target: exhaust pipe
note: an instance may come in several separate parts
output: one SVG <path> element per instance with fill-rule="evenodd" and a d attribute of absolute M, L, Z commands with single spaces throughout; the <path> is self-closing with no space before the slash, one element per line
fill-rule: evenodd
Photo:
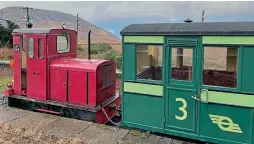
<path fill-rule="evenodd" d="M 91 29 L 88 34 L 88 59 L 89 61 L 91 57 L 90 50 L 90 39 Z"/>

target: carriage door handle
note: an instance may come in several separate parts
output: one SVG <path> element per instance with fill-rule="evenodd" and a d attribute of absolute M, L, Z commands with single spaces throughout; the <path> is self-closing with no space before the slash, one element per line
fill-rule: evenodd
<path fill-rule="evenodd" d="M 202 89 L 200 95 L 197 95 L 191 96 L 193 99 L 199 101 L 203 103 L 208 103 L 208 90 L 206 89 Z M 203 101 L 201 97 L 202 97 L 202 93 L 205 92 L 205 101 Z"/>
<path fill-rule="evenodd" d="M 199 96 L 195 95 L 193 96 L 191 96 L 194 100 L 201 101 L 199 98 Z"/>

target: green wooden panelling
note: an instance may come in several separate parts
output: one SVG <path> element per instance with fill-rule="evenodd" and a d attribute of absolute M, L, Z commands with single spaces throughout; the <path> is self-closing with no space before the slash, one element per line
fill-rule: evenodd
<path fill-rule="evenodd" d="M 203 42 L 201 43 L 206 44 L 254 44 L 254 36 L 203 36 Z"/>
<path fill-rule="evenodd" d="M 217 104 L 201 104 L 200 107 L 200 113 L 199 126 L 200 130 L 199 132 L 200 136 L 203 136 L 212 139 L 218 139 L 222 141 L 218 143 L 225 144 L 250 144 L 249 142 L 251 138 L 250 135 L 251 135 L 252 123 L 253 123 L 252 118 L 251 109 L 247 108 L 232 106 L 223 105 Z M 223 97 L 223 95 L 220 96 Z"/>
<path fill-rule="evenodd" d="M 145 94 L 159 96 L 163 96 L 163 86 L 159 85 L 146 84 L 140 83 L 124 82 L 124 92 L 130 92 L 134 93 Z"/>
<path fill-rule="evenodd" d="M 238 67 L 242 68 L 241 79 L 241 91 L 250 93 L 254 93 L 254 89 L 253 85 L 254 79 L 254 67 L 253 63 L 254 57 L 254 47 L 243 47 L 242 63 L 239 63 L 243 65 Z"/>
<path fill-rule="evenodd" d="M 143 95 L 124 92 L 123 101 L 124 99 L 123 112 L 123 117 L 124 117 L 123 121 L 128 123 L 137 124 L 141 126 L 146 126 L 163 129 L 164 127 L 164 110 L 163 99 L 160 97 L 156 97 Z"/>
<path fill-rule="evenodd" d="M 196 83 L 197 69 L 197 53 L 199 49 L 199 38 L 195 37 L 169 37 L 165 40 L 170 47 L 166 54 L 166 61 L 165 70 L 166 68 L 165 77 L 167 83 L 165 89 L 165 109 L 166 125 L 165 129 L 171 131 L 169 130 L 174 130 L 179 132 L 191 134 L 196 134 L 197 126 L 196 128 L 197 108 L 197 104 L 195 100 L 191 98 L 196 92 L 198 88 Z M 177 80 L 171 79 L 172 72 L 171 67 L 171 59 L 172 51 L 170 49 L 176 47 L 193 48 L 192 71 L 192 81 L 182 80 Z"/>
<path fill-rule="evenodd" d="M 168 109 L 170 109 L 166 112 L 168 113 L 166 120 L 167 128 L 172 130 L 174 129 L 191 133 L 195 133 L 196 129 L 196 123 L 195 125 L 196 119 L 196 101 L 191 98 L 191 96 L 195 95 L 195 93 L 191 91 L 187 91 L 176 89 L 169 89 L 169 91 L 168 93 L 170 97 L 169 98 L 166 102 L 168 105 Z"/>
<path fill-rule="evenodd" d="M 202 101 L 206 101 L 206 94 L 207 96 L 208 102 L 215 103 L 231 105 L 241 106 L 248 107 L 254 107 L 254 102 L 253 104 L 254 99 L 254 95 L 241 94 L 233 93 L 222 92 L 208 91 L 207 95 L 206 92 L 201 92 L 201 99 Z"/>
<path fill-rule="evenodd" d="M 164 43 L 164 37 L 162 36 L 124 36 L 124 42 L 131 43 Z"/>
<path fill-rule="evenodd" d="M 123 53 L 123 70 L 124 68 L 123 76 L 123 80 L 135 80 L 136 73 L 135 64 L 136 66 L 135 55 L 135 48 L 134 44 L 124 44 Z"/>

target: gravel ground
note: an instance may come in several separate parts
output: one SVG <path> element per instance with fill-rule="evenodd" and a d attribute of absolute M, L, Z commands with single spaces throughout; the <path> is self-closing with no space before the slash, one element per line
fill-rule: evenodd
<path fill-rule="evenodd" d="M 58 138 L 54 136 L 44 134 L 44 133 L 36 131 L 29 129 L 15 127 L 9 123 L 7 122 L 1 121 L 0 124 L 0 132 L 1 130 L 0 137 L 0 143 L 3 144 L 45 144 L 85 144 L 85 143 L 78 139 L 68 139 Z"/>

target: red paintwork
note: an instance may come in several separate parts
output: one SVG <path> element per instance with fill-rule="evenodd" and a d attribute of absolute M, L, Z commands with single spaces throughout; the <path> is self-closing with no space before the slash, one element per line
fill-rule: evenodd
<path fill-rule="evenodd" d="M 114 61 L 92 59 L 90 60 L 77 58 L 77 34 L 75 31 L 66 29 L 51 29 L 48 34 L 14 33 L 14 44 L 19 44 L 21 49 L 22 43 L 20 36 L 26 35 L 26 50 L 28 53 L 28 37 L 34 38 L 34 58 L 30 59 L 27 53 L 27 88 L 21 91 L 21 50 L 14 52 L 14 82 L 13 86 L 15 95 L 21 95 L 23 92 L 29 98 L 44 101 L 49 100 L 73 104 L 80 106 L 96 107 L 110 98 L 115 95 L 116 83 L 116 65 Z M 66 53 L 58 53 L 56 49 L 57 44 L 56 43 L 56 35 L 64 32 L 70 34 L 70 51 Z M 39 60 L 38 56 L 38 38 L 44 38 L 44 58 Z M 101 110 L 96 113 L 96 122 L 101 123 L 105 123 L 108 121 L 104 114 Z M 102 86 L 103 79 L 109 77 L 110 85 L 104 88 Z M 106 105 L 105 109 L 110 117 L 115 115 L 117 111 L 110 111 Z M 106 73 L 102 67 L 109 66 L 109 70 Z M 119 98 L 111 103 L 120 104 Z M 6 96 L 12 94 L 7 91 L 6 90 Z M 40 109 L 38 110 L 47 112 L 49 111 Z M 110 75 L 104 75 L 108 73 Z"/>
<path fill-rule="evenodd" d="M 115 69 L 116 71 L 116 66 L 117 65 L 113 64 L 111 66 L 110 64 L 110 69 L 109 71 L 111 75 L 111 80 L 110 78 L 111 84 L 111 85 L 107 87 L 103 88 L 102 87 L 102 80 L 104 75 L 103 74 L 102 67 L 98 68 L 98 71 L 96 77 L 97 75 L 97 91 L 96 104 L 103 102 L 105 99 L 109 98 L 113 95 L 115 94 L 116 82 L 116 74 Z"/>
<path fill-rule="evenodd" d="M 27 60 L 27 97 L 36 99 L 41 100 L 46 100 L 46 60 L 45 55 L 46 47 L 46 36 L 44 35 L 28 35 L 26 39 L 27 43 L 26 48 L 27 53 L 28 51 L 28 40 L 29 38 L 33 38 L 34 48 L 34 56 L 33 58 L 29 58 L 28 54 L 26 58 Z M 40 38 L 44 39 L 44 59 L 39 59 L 38 56 L 38 39 Z"/>
<path fill-rule="evenodd" d="M 9 87 L 5 90 L 5 96 L 10 96 L 14 94 L 13 91 L 12 87 L 11 86 L 7 86 Z"/>
<path fill-rule="evenodd" d="M 13 45 L 14 45 L 18 44 L 19 46 L 19 51 L 14 51 L 14 56 L 13 54 L 14 59 L 14 63 L 13 74 L 14 80 L 15 80 L 13 84 L 14 94 L 17 95 L 21 95 L 21 59 L 22 43 L 21 36 L 17 35 L 14 35 L 13 38 Z"/>
<path fill-rule="evenodd" d="M 48 113 L 60 115 L 60 112 L 50 111 L 52 110 L 39 109 L 34 109 L 37 111 Z"/>
<path fill-rule="evenodd" d="M 49 88 L 50 92 L 49 99 L 52 100 L 63 102 L 65 102 L 67 101 L 66 96 L 66 92 L 67 76 L 67 72 L 63 70 L 59 70 L 55 69 L 54 70 L 50 70 L 50 74 L 49 78 L 50 82 L 50 90 Z"/>
<path fill-rule="evenodd" d="M 85 72 L 73 71 L 69 71 L 68 74 L 68 102 L 73 104 L 86 105 L 87 105 L 87 73 Z"/>
<path fill-rule="evenodd" d="M 55 81 L 59 81 L 56 76 L 51 76 L 51 71 L 56 70 L 61 70 L 65 71 L 69 73 L 67 82 L 72 84 L 73 78 L 75 81 L 75 89 L 74 91 L 72 87 L 68 87 L 68 91 L 69 91 L 68 95 L 61 94 L 61 99 L 67 98 L 68 97 L 70 101 L 69 102 L 74 104 L 82 104 L 86 103 L 89 106 L 96 106 L 115 94 L 115 71 L 112 69 L 115 69 L 115 62 L 106 60 L 101 60 L 93 59 L 91 60 L 75 58 L 62 58 L 52 62 L 50 66 L 50 81 L 52 81 L 53 82 L 49 85 L 55 85 Z M 103 89 L 101 89 L 102 80 L 103 72 L 100 68 L 106 65 L 110 65 L 111 69 L 111 77 L 112 85 L 109 86 Z M 86 72 L 88 75 L 88 92 L 83 90 L 86 90 L 86 85 L 87 87 L 86 81 L 84 81 L 85 77 L 86 77 Z M 74 71 L 78 71 L 76 76 L 74 73 L 74 75 L 70 74 Z M 82 98 L 86 98 L 86 93 L 88 93 L 88 99 L 84 99 Z M 50 96 L 51 98 L 51 93 Z"/>
<path fill-rule="evenodd" d="M 47 64 L 46 70 L 47 68 L 47 73 L 48 79 L 50 79 L 50 70 L 49 65 L 50 67 L 51 62 L 56 60 L 62 58 L 70 57 L 73 58 L 77 57 L 77 34 L 75 31 L 67 29 L 52 29 L 47 36 L 47 46 L 48 44 L 47 53 Z M 70 52 L 66 53 L 60 53 L 62 54 L 57 53 L 56 49 L 56 34 L 62 33 L 60 32 L 65 32 L 69 34 L 70 34 L 71 46 Z M 52 91 L 50 88 L 50 83 L 51 80 L 47 80 L 47 99 L 50 99 L 50 91 Z"/>
<path fill-rule="evenodd" d="M 63 58 L 55 60 L 50 64 L 50 68 L 65 69 L 72 70 L 76 70 L 90 72 L 96 72 L 98 66 L 105 65 L 111 63 L 113 63 L 107 60 L 90 59 L 92 60 L 85 59 L 75 58 Z"/>

